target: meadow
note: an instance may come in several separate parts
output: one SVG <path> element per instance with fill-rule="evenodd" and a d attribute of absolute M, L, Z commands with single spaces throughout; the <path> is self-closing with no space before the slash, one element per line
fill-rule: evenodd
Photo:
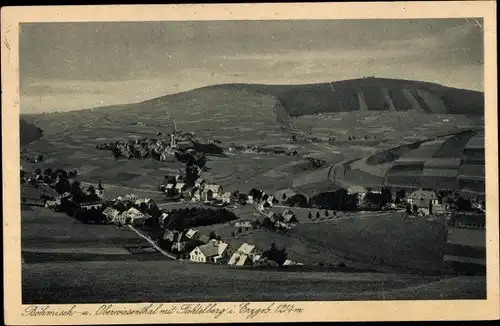
<path fill-rule="evenodd" d="M 62 213 L 57 213 L 45 208 L 23 208 L 21 215 L 21 239 L 22 255 L 25 263 L 64 261 L 118 260 L 122 261 L 131 260 L 150 260 L 167 259 L 166 257 L 154 252 L 142 254 L 132 254 L 130 248 L 145 247 L 152 247 L 149 243 L 127 228 L 119 228 L 113 225 L 105 225 L 85 224 Z"/>
<path fill-rule="evenodd" d="M 188 302 L 275 301 L 296 300 L 300 301 L 317 300 L 344 300 L 453 299 L 485 297 L 484 278 L 448 278 L 423 277 L 411 275 L 368 273 L 340 273 L 270 271 L 242 269 L 174 261 L 138 262 L 132 261 L 108 262 L 74 262 L 26 265 L 23 269 L 23 290 L 22 295 L 24 304 L 91 303 Z"/>
<path fill-rule="evenodd" d="M 291 234 L 302 239 L 306 242 L 340 252 L 351 260 L 355 261 L 416 271 L 422 273 L 440 273 L 442 269 L 442 259 L 445 246 L 446 229 L 444 225 L 434 222 L 429 222 L 425 220 L 407 220 L 402 217 L 403 213 L 388 213 L 375 216 L 359 217 L 351 217 L 337 220 L 335 219 L 322 223 L 299 224 L 292 230 Z"/>

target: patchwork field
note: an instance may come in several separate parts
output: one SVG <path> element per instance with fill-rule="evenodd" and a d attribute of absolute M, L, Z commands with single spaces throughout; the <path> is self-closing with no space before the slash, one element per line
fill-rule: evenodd
<path fill-rule="evenodd" d="M 460 190 L 484 195 L 484 138 L 483 130 L 465 130 L 456 133 L 410 144 L 379 152 L 370 156 L 343 165 L 348 167 L 339 174 L 339 169 L 335 169 L 335 173 L 331 175 L 336 182 L 379 187 L 385 184 L 393 187 L 412 188 L 431 188 L 447 190 Z"/>

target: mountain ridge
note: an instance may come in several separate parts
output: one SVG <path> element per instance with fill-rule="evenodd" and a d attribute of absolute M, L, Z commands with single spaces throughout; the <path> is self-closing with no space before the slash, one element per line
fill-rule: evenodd
<path fill-rule="evenodd" d="M 246 83 L 219 84 L 202 87 L 187 91 L 163 96 L 137 103 L 144 105 L 161 103 L 173 96 L 182 96 L 193 92 L 220 89 L 244 90 L 260 94 L 274 96 L 285 109 L 290 116 L 297 116 L 331 112 L 359 111 L 364 107 L 369 111 L 400 111 L 415 110 L 430 113 L 438 113 L 484 115 L 484 93 L 477 91 L 445 86 L 430 82 L 398 79 L 368 77 L 331 82 L 293 85 L 252 84 Z M 361 104 L 364 100 L 366 105 Z"/>

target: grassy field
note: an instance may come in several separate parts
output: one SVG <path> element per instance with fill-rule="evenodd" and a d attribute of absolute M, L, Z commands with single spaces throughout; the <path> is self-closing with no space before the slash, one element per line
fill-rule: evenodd
<path fill-rule="evenodd" d="M 68 261 L 113 260 L 152 260 L 165 259 L 167 258 L 153 251 L 149 253 L 132 254 L 129 248 L 142 247 L 150 248 L 150 244 L 138 236 L 128 228 L 119 228 L 113 225 L 98 225 L 84 224 L 62 213 L 56 213 L 44 208 L 22 209 L 21 216 L 22 220 L 21 227 L 21 243 L 23 257 L 26 263 L 39 262 Z"/>
<path fill-rule="evenodd" d="M 168 302 L 191 301 L 332 300 L 427 299 L 479 298 L 484 296 L 484 278 L 468 278 L 442 279 L 406 274 L 362 272 L 321 272 L 307 271 L 233 269 L 225 266 L 216 266 L 169 260 L 157 254 L 127 254 L 125 248 L 148 246 L 146 242 L 139 238 L 127 228 L 121 229 L 105 226 L 83 225 L 69 217 L 42 209 L 22 211 L 22 245 L 24 262 L 22 271 L 23 285 L 23 304 L 62 303 L 136 302 L 164 301 Z M 278 234 L 271 234 L 266 231 L 256 231 L 252 233 L 242 234 L 229 242 L 255 242 L 264 247 L 274 241 L 279 245 L 285 245 L 292 259 L 305 262 L 309 259 L 321 259 L 330 264 L 341 257 L 336 256 L 335 248 L 328 250 L 306 244 L 300 239 Z M 226 225 L 217 230 L 225 239 L 230 228 Z M 356 267 L 348 262 L 349 267 Z"/>
<path fill-rule="evenodd" d="M 338 251 L 351 260 L 369 264 L 382 265 L 411 270 L 424 273 L 438 272 L 442 270 L 442 259 L 445 246 L 446 229 L 443 225 L 423 220 L 404 220 L 401 213 L 390 213 L 364 217 L 357 216 L 341 219 L 335 219 L 322 223 L 299 224 L 291 231 L 292 235 L 302 239 L 306 243 L 323 247 Z"/>
<path fill-rule="evenodd" d="M 124 261 L 126 262 L 74 262 L 26 265 L 23 270 L 23 304 L 150 302 L 231 301 L 336 300 L 431 299 L 477 298 L 485 296 L 484 279 L 471 277 L 439 280 L 433 277 L 427 278 L 409 275 L 394 274 L 362 273 L 280 272 L 239 269 L 174 261 L 148 262 Z"/>
<path fill-rule="evenodd" d="M 395 272 L 438 273 L 442 272 L 442 259 L 446 244 L 445 236 L 446 231 L 443 225 L 423 220 L 404 220 L 402 212 L 386 213 L 367 212 L 353 213 L 338 213 L 335 218 L 330 210 L 329 217 L 324 217 L 325 210 L 311 210 L 312 219 L 308 218 L 309 209 L 293 208 L 299 221 L 296 227 L 287 233 L 276 232 L 263 229 L 239 230 L 231 223 L 213 225 L 197 228 L 207 234 L 212 231 L 219 235 L 233 247 L 237 249 L 242 243 L 247 242 L 256 246 L 262 250 L 268 249 L 273 242 L 280 247 L 285 247 L 291 260 L 310 265 L 327 264 L 337 265 L 342 262 L 353 268 L 386 272 Z M 257 218 L 261 220 L 262 216 L 249 214 L 246 219 L 252 221 Z M 283 212 L 283 208 L 276 207 L 271 210 L 277 213 Z M 316 212 L 320 212 L 320 217 L 316 218 Z"/>

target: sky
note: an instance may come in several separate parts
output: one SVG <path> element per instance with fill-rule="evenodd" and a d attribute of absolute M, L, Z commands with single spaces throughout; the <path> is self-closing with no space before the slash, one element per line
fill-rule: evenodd
<path fill-rule="evenodd" d="M 21 113 L 36 113 L 75 110 L 101 106 L 136 102 L 209 85 L 228 83 L 299 84 L 342 80 L 369 76 L 427 81 L 449 86 L 483 91 L 483 33 L 480 21 L 468 19 L 420 19 L 416 20 L 317 20 L 129 22 L 30 23 L 21 24 L 19 41 Z"/>

